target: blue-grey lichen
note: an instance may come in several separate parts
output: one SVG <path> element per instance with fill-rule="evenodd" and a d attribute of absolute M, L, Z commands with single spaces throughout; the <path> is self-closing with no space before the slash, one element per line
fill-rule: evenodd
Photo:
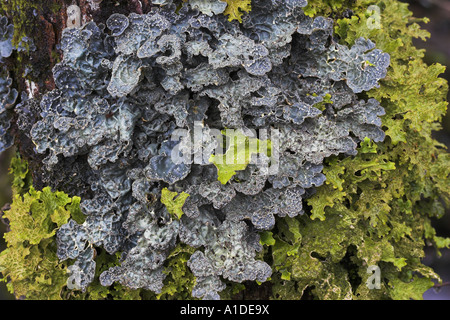
<path fill-rule="evenodd" d="M 0 16 L 0 153 L 13 145 L 14 139 L 9 131 L 10 127 L 11 116 L 8 114 L 7 110 L 12 108 L 18 97 L 18 93 L 16 89 L 11 86 L 13 81 L 9 74 L 9 72 L 5 65 L 3 65 L 4 59 L 10 57 L 14 49 L 12 42 L 14 31 L 14 25 L 9 23 L 8 18 L 4 16 Z"/>
<path fill-rule="evenodd" d="M 10 109 L 14 104 L 18 96 L 18 93 L 16 89 L 12 88 L 12 78 L 10 78 L 8 72 L 6 68 L 0 66 L 1 70 L 0 71 L 0 153 L 6 149 L 12 146 L 14 140 L 12 136 L 9 131 L 11 118 L 8 114 L 7 109 Z"/>
<path fill-rule="evenodd" d="M 303 11 L 306 1 L 254 0 L 251 13 L 244 14 L 242 24 L 231 22 L 222 14 L 225 1 L 199 1 L 188 2 L 178 9 L 168 1 L 153 1 L 154 7 L 148 14 L 112 14 L 103 26 L 91 22 L 79 28 L 67 28 L 62 35 L 63 60 L 53 68 L 57 89 L 44 95 L 40 102 L 40 119 L 32 126 L 23 126 L 35 143 L 37 152 L 45 155 L 45 169 L 49 175 L 58 175 L 53 187 L 69 190 L 72 184 L 86 195 L 80 206 L 87 219 L 81 224 L 72 220 L 57 231 L 59 259 L 75 259 L 73 274 L 83 291 L 92 280 L 95 266 L 92 248 L 103 247 L 109 255 L 122 252 L 120 264 L 102 272 L 99 282 L 106 287 L 117 281 L 130 288 L 143 288 L 161 293 L 166 275 L 163 271 L 166 259 L 179 242 L 198 248 L 187 263 L 197 280 L 192 296 L 214 300 L 225 287 L 225 281 L 265 281 L 272 275 L 270 266 L 256 257 L 261 248 L 258 231 L 274 228 L 277 217 L 304 215 L 302 200 L 324 182 L 323 161 L 331 155 L 356 155 L 358 143 L 366 137 L 378 142 L 384 139 L 380 118 L 385 112 L 376 99 L 363 100 L 356 94 L 375 87 L 385 75 L 390 56 L 375 48 L 374 42 L 360 37 L 352 47 L 341 46 L 333 39 L 333 20 L 321 17 L 309 18 Z M 214 129 L 239 128 L 245 131 L 273 128 L 279 132 L 279 143 L 270 151 L 279 155 L 278 163 L 271 163 L 270 152 L 260 154 L 256 161 L 236 171 L 226 183 L 219 182 L 217 168 L 205 156 L 198 161 L 175 162 L 173 154 L 182 158 L 201 151 L 209 155 L 219 146 Z M 173 192 L 189 194 L 178 217 L 170 214 L 160 198 L 164 188 Z M 190 144 L 189 139 L 195 136 L 197 122 L 201 123 L 202 140 Z M 181 127 L 188 134 L 178 140 L 171 139 Z M 276 164 L 277 171 L 267 169 L 269 164 Z"/>
<path fill-rule="evenodd" d="M 2 58 L 6 58 L 10 57 L 14 49 L 12 42 L 14 31 L 14 26 L 13 24 L 9 24 L 8 19 L 8 18 L 4 16 L 0 16 L 0 63 L 2 60 Z"/>

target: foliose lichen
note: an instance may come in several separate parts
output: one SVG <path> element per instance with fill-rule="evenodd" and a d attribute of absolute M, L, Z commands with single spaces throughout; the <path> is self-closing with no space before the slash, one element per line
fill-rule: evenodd
<path fill-rule="evenodd" d="M 6 58 L 10 57 L 14 49 L 13 43 L 12 43 L 14 32 L 14 25 L 9 23 L 8 18 L 4 16 L 0 16 L 0 63 L 2 60 L 2 58 Z"/>
<path fill-rule="evenodd" d="M 9 132 L 11 116 L 8 114 L 7 109 L 11 109 L 16 101 L 18 94 L 17 90 L 12 87 L 13 80 L 10 76 L 8 70 L 4 64 L 3 58 L 9 58 L 15 48 L 12 43 L 14 28 L 13 24 L 9 24 L 7 17 L 3 16 L 0 16 L 0 153 L 12 146 L 14 140 Z"/>
<path fill-rule="evenodd" d="M 58 272 L 58 291 L 64 285 L 78 294 L 104 298 L 109 287 L 149 291 L 159 297 L 181 287 L 189 289 L 190 298 L 220 299 L 229 283 L 271 282 L 278 298 L 301 297 L 308 288 L 319 298 L 354 298 L 377 295 L 354 283 L 365 281 L 364 266 L 380 263 L 386 278 L 384 297 L 406 296 L 399 288 L 429 285 L 429 278 L 407 277 L 414 272 L 432 277 L 436 276 L 418 262 L 421 235 L 441 248 L 450 245 L 450 241 L 437 237 L 428 220 L 416 211 L 428 200 L 432 215 L 439 215 L 440 207 L 434 191 L 448 188 L 437 176 L 448 176 L 446 154 L 435 155 L 435 143 L 417 133 L 427 128 L 425 115 L 413 109 L 419 103 L 443 106 L 433 89 L 401 81 L 403 74 L 417 78 L 411 67 L 425 70 L 409 48 L 398 50 L 400 43 L 410 43 L 413 25 L 402 41 L 367 29 L 366 14 L 338 20 L 310 14 L 325 11 L 320 5 L 302 0 L 207 1 L 191 0 L 178 7 L 171 1 L 156 1 L 148 14 L 112 14 L 103 25 L 90 22 L 80 27 L 76 22 L 63 31 L 61 42 L 63 60 L 52 68 L 56 88 L 37 99 L 24 99 L 16 109 L 17 129 L 34 142 L 37 154 L 44 159 L 42 174 L 44 182 L 81 200 L 45 189 L 17 197 L 8 217 L 29 211 L 44 221 L 43 227 L 9 235 L 11 248 L 0 256 L 3 269 L 26 292 L 14 270 L 7 266 L 15 245 L 37 253 Z M 0 84 L 1 118 L 17 98 L 6 70 Z M 386 25 L 399 23 L 396 14 L 407 17 L 403 7 L 388 3 Z M 434 166 L 426 167 L 426 157 L 416 149 L 420 145 L 433 155 Z M 429 81 L 443 89 L 436 77 L 441 69 L 430 66 Z M 11 27 L 0 18 L 0 28 L 9 40 Z M 5 120 L 0 140 L 7 142 L 9 123 Z M 395 90 L 410 90 L 418 103 Z M 61 266 L 67 266 L 67 281 L 61 281 Z M 179 275 L 167 271 L 167 267 L 176 265 Z M 422 228 L 411 228 L 411 221 L 420 221 Z M 44 204 L 57 202 L 49 209 L 39 201 L 42 194 Z M 407 133 L 412 142 L 403 146 Z M 43 249 L 52 257 L 44 259 Z M 25 270 L 35 278 L 35 270 Z M 367 6 L 363 0 L 355 6 Z M 381 82 L 389 70 L 391 76 Z M 55 236 L 56 247 L 49 241 Z M 231 135 L 226 129 L 237 129 Z M 40 283 L 49 283 L 45 276 Z M 2 52 L 9 53 L 7 44 Z"/>
<path fill-rule="evenodd" d="M 103 26 L 90 22 L 80 27 L 73 25 L 63 31 L 61 42 L 63 60 L 52 68 L 57 89 L 45 94 L 40 101 L 40 117 L 29 132 L 38 153 L 45 154 L 45 170 L 67 176 L 68 172 L 57 169 L 76 162 L 73 175 L 81 177 L 89 196 L 81 201 L 81 210 L 87 218 L 81 223 L 71 220 L 57 230 L 58 256 L 60 260 L 74 259 L 71 277 L 76 282 L 76 288 L 85 291 L 94 278 L 95 264 L 94 247 L 102 247 L 111 255 L 121 251 L 121 264 L 101 273 L 100 284 L 109 286 L 116 282 L 133 289 L 142 288 L 161 294 L 165 276 L 163 264 L 179 242 L 197 248 L 187 263 L 197 280 L 191 296 L 218 299 L 225 282 L 266 281 L 272 274 L 271 266 L 256 257 L 261 250 L 258 231 L 273 229 L 276 217 L 294 217 L 303 214 L 302 199 L 325 182 L 322 163 L 330 155 L 356 155 L 359 141 L 367 137 L 378 142 L 384 139 L 380 118 L 384 110 L 376 99 L 363 100 L 356 94 L 377 87 L 389 64 L 389 55 L 376 48 L 370 40 L 361 38 L 351 47 L 339 44 L 333 39 L 333 20 L 324 17 L 310 18 L 302 11 L 307 1 L 290 1 L 286 4 L 277 1 L 259 0 L 252 3 L 251 12 L 243 15 L 241 24 L 226 17 L 227 2 L 190 1 L 178 9 L 169 3 L 162 3 L 147 14 L 112 14 Z M 211 154 L 218 144 L 208 130 L 231 128 L 243 130 L 244 143 L 233 144 L 222 154 Z M 176 163 L 172 154 L 189 155 L 196 148 L 207 152 L 207 160 Z M 251 137 L 250 130 L 275 129 L 280 133 L 275 146 L 275 140 Z M 188 194 L 176 210 L 168 208 L 167 192 Z M 239 158 L 239 152 L 250 153 L 242 165 L 218 164 L 218 159 Z M 202 123 L 202 132 L 207 133 L 200 144 L 189 144 L 198 123 Z M 188 133 L 180 142 L 171 139 L 180 127 Z M 54 188 L 66 188 L 70 181 L 60 185 L 54 181 Z M 275 151 L 279 154 L 278 162 L 270 158 Z M 269 164 L 278 166 L 276 171 L 267 170 Z M 331 94 L 332 104 L 324 102 Z M 80 180 L 73 180 L 79 189 Z"/>

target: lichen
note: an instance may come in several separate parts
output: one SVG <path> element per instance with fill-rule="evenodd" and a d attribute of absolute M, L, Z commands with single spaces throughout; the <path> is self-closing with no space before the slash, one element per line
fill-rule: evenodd
<path fill-rule="evenodd" d="M 196 2 L 188 2 L 175 14 L 175 7 L 167 4 L 146 14 L 112 14 L 105 23 L 109 31 L 90 22 L 79 28 L 64 29 L 61 48 L 65 57 L 53 69 L 57 89 L 46 94 L 41 100 L 42 118 L 31 127 L 30 135 L 39 153 L 49 153 L 44 162 L 49 173 L 64 159 L 87 155 L 87 167 L 98 177 L 88 182 L 95 191 L 94 198 L 83 200 L 81 207 L 87 218 L 82 224 L 71 221 L 58 230 L 58 255 L 61 260 L 75 259 L 74 274 L 84 292 L 93 280 L 90 247 L 101 246 L 110 254 L 123 250 L 122 264 L 105 271 L 100 277 L 100 283 L 106 286 L 118 282 L 133 289 L 142 288 L 161 294 L 164 280 L 163 264 L 178 241 L 177 234 L 183 234 L 181 242 L 212 252 L 220 247 L 221 254 L 201 257 L 197 250 L 188 263 L 198 282 L 193 291 L 193 297 L 216 298 L 224 286 L 220 277 L 236 282 L 249 280 L 266 281 L 272 272 L 266 262 L 254 259 L 261 247 L 245 239 L 258 239 L 254 230 L 269 230 L 275 227 L 275 217 L 303 215 L 302 204 L 306 188 L 314 189 L 324 182 L 321 165 L 328 156 L 342 154 L 355 155 L 357 142 L 367 136 L 379 142 L 384 138 L 379 118 L 384 113 L 375 100 L 363 101 L 355 94 L 377 87 L 389 63 L 389 57 L 368 40 L 361 38 L 351 47 L 333 42 L 331 21 L 321 17 L 311 19 L 303 14 L 304 2 L 281 3 L 262 0 L 256 3 L 241 25 L 227 21 L 220 12 Z M 213 154 L 214 139 L 207 133 L 203 146 L 203 128 L 218 130 L 213 125 L 253 131 L 270 126 L 280 132 L 280 137 L 261 138 L 242 131 L 236 135 L 224 131 L 225 153 Z M 314 105 L 330 95 L 348 95 L 348 99 L 320 111 Z M 212 154 L 198 163 L 191 158 L 193 146 L 198 150 Z M 238 254 L 221 242 L 228 235 L 233 238 L 234 245 L 246 249 Z M 218 227 L 202 235 L 202 215 Z M 281 155 L 281 172 L 270 172 L 269 164 L 278 169 L 273 153 Z M 191 145 L 188 138 L 195 138 L 198 122 L 202 123 L 200 140 Z M 185 134 L 179 142 L 172 139 L 181 126 Z M 195 170 L 203 171 L 201 184 L 193 176 Z M 207 112 L 221 119 L 218 123 L 210 122 Z M 210 210 L 221 210 L 221 215 L 214 219 Z M 246 228 L 242 222 L 248 218 L 253 228 Z M 249 203 L 244 211 L 236 201 Z M 209 271 L 197 271 L 204 262 Z M 370 66 L 361 68 L 362 61 L 370 61 Z M 160 198 L 160 202 L 148 201 L 149 192 L 152 199 Z M 317 94 L 312 97 L 310 89 L 313 85 Z M 225 259 L 227 267 L 217 259 Z M 145 154 L 137 149 L 148 149 Z"/>
<path fill-rule="evenodd" d="M 438 76 L 444 67 L 424 65 L 422 52 L 412 47 L 412 37 L 426 35 L 408 20 L 407 6 L 394 1 L 380 6 L 382 32 L 367 23 L 366 9 L 374 1 L 358 0 L 352 7 L 357 14 L 345 18 L 343 12 L 349 4 L 339 0 L 318 2 L 254 0 L 249 8 L 249 2 L 227 3 L 227 8 L 217 2 L 190 1 L 177 8 L 171 1 L 156 1 L 149 14 L 112 14 L 104 26 L 90 22 L 81 27 L 65 29 L 60 43 L 64 59 L 53 67 L 56 89 L 45 93 L 42 97 L 24 102 L 16 112 L 39 109 L 32 121 L 20 115 L 19 131 L 33 140 L 38 155 L 44 159 L 41 173 L 54 189 L 83 194 L 78 210 L 68 215 L 63 209 L 46 217 L 55 225 L 41 234 L 57 243 L 55 264 L 68 266 L 67 289 L 77 298 L 139 297 L 182 297 L 216 299 L 226 295 L 231 285 L 270 282 L 272 297 L 283 299 L 301 298 L 306 292 L 319 299 L 418 298 L 439 276 L 422 264 L 424 239 L 440 249 L 450 246 L 449 240 L 436 236 L 429 219 L 443 215 L 442 199 L 450 204 L 448 183 L 448 156 L 430 136 L 445 110 L 446 84 Z M 383 276 L 382 288 L 377 292 L 366 287 L 368 266 L 378 266 Z M 262 133 L 269 128 L 279 133 L 269 137 Z M 9 242 L 24 241 L 12 233 Z M 33 237 L 33 245 L 40 245 L 39 237 Z M 11 259 L 12 250 L 2 255 Z M 237 129 L 232 136 L 225 130 Z"/>
<path fill-rule="evenodd" d="M 190 195 L 184 192 L 182 192 L 179 196 L 177 192 L 172 192 L 166 188 L 165 188 L 161 190 L 161 201 L 166 207 L 169 213 L 174 215 L 179 219 L 181 218 L 183 214 L 182 207 L 183 206 L 186 199 L 186 198 Z"/>

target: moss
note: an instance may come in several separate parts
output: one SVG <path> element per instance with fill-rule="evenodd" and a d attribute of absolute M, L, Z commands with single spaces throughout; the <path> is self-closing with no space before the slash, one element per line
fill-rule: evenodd
<path fill-rule="evenodd" d="M 60 263 L 56 255 L 56 246 L 55 235 L 58 228 L 67 222 L 73 212 L 79 210 L 79 197 L 70 198 L 62 192 L 52 192 L 48 186 L 41 191 L 35 190 L 29 183 L 30 181 L 26 163 L 18 157 L 12 159 L 11 171 L 14 175 L 13 182 L 13 201 L 9 209 L 3 213 L 3 217 L 8 223 L 9 230 L 4 236 L 8 248 L 0 253 L 0 270 L 3 281 L 7 282 L 8 290 L 18 298 L 35 299 L 61 299 L 60 292 L 66 283 L 65 263 Z"/>
<path fill-rule="evenodd" d="M 251 1 L 249 0 L 225 0 L 228 4 L 223 14 L 227 16 L 229 21 L 237 20 L 242 23 L 242 16 L 246 13 L 250 12 L 251 10 Z"/>
<path fill-rule="evenodd" d="M 450 156 L 443 145 L 433 139 L 431 133 L 440 128 L 439 122 L 446 113 L 448 85 L 440 76 L 446 68 L 438 64 L 428 65 L 423 61 L 424 51 L 413 47 L 413 38 L 427 39 L 430 35 L 418 25 L 428 20 L 413 18 L 407 4 L 395 1 L 369 0 L 325 0 L 310 2 L 305 11 L 309 16 L 323 15 L 335 18 L 335 34 L 343 44 L 351 45 L 361 36 L 374 40 L 378 48 L 390 54 L 391 62 L 386 79 L 380 80 L 380 87 L 362 94 L 360 98 L 376 98 L 386 110 L 386 115 L 382 117 L 386 138 L 384 142 L 375 143 L 367 139 L 361 142 L 357 155 L 352 157 L 332 157 L 327 159 L 323 171 L 328 180 L 304 203 L 305 215 L 293 218 L 277 218 L 275 229 L 261 234 L 262 251 L 259 257 L 270 264 L 274 272 L 270 282 L 261 286 L 229 283 L 222 297 L 269 297 L 280 299 L 421 299 L 424 292 L 442 279 L 434 271 L 423 263 L 425 242 L 433 244 L 438 254 L 450 247 L 450 240 L 439 236 L 431 224 L 432 220 L 442 217 L 446 206 L 450 206 Z M 9 235 L 10 242 L 17 249 L 4 251 L 1 256 L 2 272 L 6 270 L 10 289 L 19 294 L 26 293 L 28 288 L 41 288 L 41 298 L 88 299 L 181 299 L 187 298 L 194 285 L 194 278 L 186 264 L 193 250 L 186 246 L 178 246 L 171 254 L 166 264 L 166 285 L 159 296 L 144 290 L 129 290 L 118 284 L 106 289 L 95 281 L 85 293 L 64 290 L 47 295 L 42 288 L 64 288 L 64 265 L 55 261 L 53 232 L 67 217 L 64 210 L 80 220 L 80 212 L 74 209 L 78 200 L 72 198 L 73 206 L 63 205 L 59 215 L 49 214 L 44 220 L 50 227 L 40 233 L 43 239 L 35 236 L 25 239 Z M 38 197 L 38 193 L 31 188 L 27 166 L 18 160 L 12 167 L 16 193 L 29 195 L 27 199 Z M 26 258 L 30 267 L 42 265 L 47 272 L 36 275 L 33 270 L 25 269 L 26 281 L 17 276 L 10 266 Z M 101 271 L 119 263 L 119 255 L 112 257 L 97 247 L 97 277 Z M 368 266 L 377 266 L 381 276 L 380 289 L 371 289 L 366 284 L 370 279 Z M 14 212 L 21 213 L 17 205 L 12 207 L 9 217 L 14 220 Z M 333 101 L 333 96 L 327 96 L 320 108 Z M 185 198 L 175 205 L 181 217 L 181 207 Z M 46 265 L 42 264 L 44 254 L 48 258 Z M 19 196 L 17 203 L 25 205 Z"/>
<path fill-rule="evenodd" d="M 37 84 L 41 91 L 54 89 L 51 67 L 58 61 L 57 57 L 59 56 L 55 44 L 57 40 L 59 30 L 64 26 L 62 9 L 64 4 L 62 0 L 42 1 L 11 0 L 0 2 L 0 13 L 7 16 L 14 25 L 13 45 L 17 48 L 20 43 L 25 50 L 15 52 L 9 60 L 9 67 L 20 91 L 26 90 L 25 80 L 31 80 Z M 31 50 L 28 42 L 21 42 L 24 37 L 32 40 L 36 50 Z"/>
<path fill-rule="evenodd" d="M 12 1 L 2 1 L 0 4 L 0 9 L 4 15 L 6 15 L 10 17 L 14 26 L 13 45 L 17 47 L 23 37 L 27 36 L 30 31 L 34 26 L 35 21 L 37 17 L 32 13 L 40 7 L 40 1 L 10 0 Z"/>
<path fill-rule="evenodd" d="M 273 294 L 275 298 L 282 299 L 299 298 L 307 294 L 316 299 L 343 298 L 362 299 L 421 299 L 424 292 L 441 279 L 430 268 L 423 265 L 424 251 L 424 241 L 433 243 L 438 251 L 449 246 L 450 240 L 437 236 L 429 222 L 431 218 L 441 217 L 444 211 L 443 204 L 450 205 L 450 188 L 448 181 L 450 170 L 450 157 L 445 148 L 431 137 L 431 132 L 440 128 L 439 122 L 446 113 L 448 85 L 440 76 L 446 68 L 438 64 L 428 65 L 423 62 L 424 51 L 414 48 L 412 42 L 413 38 L 425 39 L 430 35 L 419 27 L 419 22 L 427 23 L 427 19 L 415 19 L 404 3 L 393 1 L 359 0 L 354 1 L 337 0 L 311 1 L 305 11 L 309 16 L 324 15 L 335 18 L 335 31 L 342 44 L 352 45 L 361 36 L 373 40 L 378 48 L 390 54 L 391 62 L 386 79 L 380 81 L 381 86 L 366 93 L 363 97 L 373 97 L 380 101 L 387 112 L 382 121 L 387 136 L 384 142 L 376 144 L 367 139 L 362 142 L 357 156 L 350 158 L 333 157 L 327 160 L 323 171 L 327 178 L 327 183 L 317 189 L 317 193 L 307 200 L 309 215 L 299 218 L 301 239 L 296 239 L 293 235 L 280 229 L 280 220 L 273 232 L 276 240 L 272 252 L 274 265 L 278 271 L 274 276 Z M 381 271 L 381 289 L 369 289 L 366 285 L 369 276 L 366 269 L 371 265 L 378 266 Z M 290 283 L 286 282 L 285 272 L 290 272 Z"/>
<path fill-rule="evenodd" d="M 353 11 L 354 5 L 357 0 L 311 0 L 313 1 L 308 1 L 308 5 L 304 9 L 305 14 L 311 17 L 318 16 L 326 16 L 334 18 L 339 17 L 343 17 L 344 13 L 349 14 Z"/>

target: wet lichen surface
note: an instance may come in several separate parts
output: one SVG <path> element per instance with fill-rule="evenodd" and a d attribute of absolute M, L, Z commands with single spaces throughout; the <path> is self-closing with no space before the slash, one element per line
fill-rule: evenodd
<path fill-rule="evenodd" d="M 260 284 L 277 299 L 312 296 L 319 298 L 402 297 L 397 290 L 408 283 L 408 271 L 422 272 L 422 278 L 412 278 L 421 289 L 439 277 L 417 261 L 419 241 L 410 244 L 412 252 L 403 251 L 409 239 L 427 238 L 442 249 L 450 243 L 432 233 L 428 217 L 412 218 L 420 213 L 423 198 L 439 212 L 436 198 L 449 191 L 444 182 L 429 188 L 446 169 L 447 154 L 438 154 L 434 141 L 411 132 L 412 149 L 424 138 L 423 148 L 434 152 L 436 159 L 417 187 L 408 185 L 421 162 L 407 157 L 396 146 L 403 143 L 408 129 L 399 129 L 390 101 L 396 95 L 380 93 L 386 83 L 395 81 L 401 56 L 393 48 L 401 43 L 379 41 L 351 28 L 362 28 L 352 17 L 336 20 L 320 15 L 322 7 L 302 1 L 252 1 L 251 6 L 233 7 L 234 1 L 192 1 L 175 4 L 169 1 L 138 4 L 131 14 L 120 5 L 115 12 L 109 3 L 90 13 L 94 21 L 86 22 L 83 10 L 72 7 L 57 46 L 62 54 L 51 70 L 54 87 L 39 86 L 39 94 L 19 97 L 5 74 L 4 105 L 16 105 L 5 118 L 2 140 L 8 148 L 16 139 L 22 154 L 28 154 L 36 188 L 42 185 L 80 198 L 79 212 L 72 207 L 70 197 L 47 221 L 51 230 L 30 244 L 50 251 L 46 241 L 54 241 L 52 260 L 55 266 L 67 268 L 68 274 L 60 283 L 74 297 L 108 297 L 121 290 L 137 296 L 219 299 Z M 380 264 L 385 275 L 384 290 L 374 292 L 366 288 L 367 266 Z M 218 138 L 231 139 L 225 129 L 239 130 L 232 138 L 243 140 L 231 143 L 218 155 Z M 5 19 L 5 33 L 13 51 L 17 50 Z M 37 196 L 33 188 L 21 193 L 27 197 Z M 39 46 L 26 38 L 23 47 Z M 426 228 L 414 230 L 414 221 Z M 393 180 L 396 172 L 403 181 Z M 10 122 L 14 130 L 8 137 Z M 242 152 L 243 162 L 236 164 Z M 265 138 L 260 132 L 272 133 Z M 409 149 L 407 154 L 420 154 Z M 8 45 L 2 52 L 9 53 Z"/>

